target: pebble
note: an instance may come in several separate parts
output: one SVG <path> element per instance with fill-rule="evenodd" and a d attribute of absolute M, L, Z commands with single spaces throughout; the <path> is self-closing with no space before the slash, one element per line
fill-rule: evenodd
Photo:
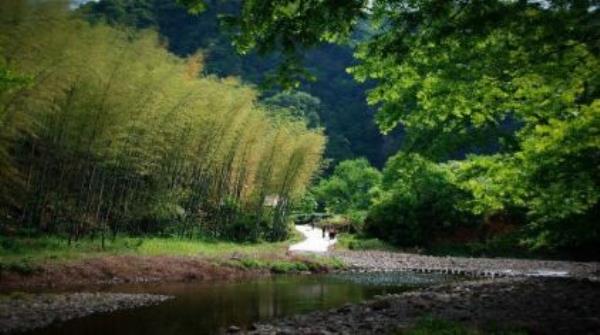
<path fill-rule="evenodd" d="M 500 280 L 483 280 L 435 287 L 414 292 L 385 296 L 362 304 L 346 305 L 334 311 L 318 311 L 307 314 L 301 319 L 293 318 L 274 320 L 268 322 L 255 324 L 255 328 L 247 334 L 260 335 L 283 333 L 298 334 L 350 334 L 395 333 L 398 329 L 407 327 L 423 316 L 433 316 L 437 318 L 452 320 L 473 326 L 491 324 L 508 329 L 520 328 L 536 334 L 556 334 L 557 329 L 566 334 L 600 334 L 600 323 L 597 315 L 600 310 L 600 285 L 593 282 L 569 279 L 547 278 L 508 278 Z M 385 302 L 385 309 L 372 308 Z"/>
<path fill-rule="evenodd" d="M 363 272 L 384 271 L 411 271 L 421 273 L 433 273 L 456 274 L 475 277 L 562 277 L 587 279 L 596 281 L 600 275 L 600 262 L 583 262 L 536 260 L 501 258 L 440 257 L 396 252 L 374 251 L 333 251 L 328 254 L 338 259 L 345 263 L 351 271 Z"/>
<path fill-rule="evenodd" d="M 599 263 L 589 263 L 558 261 L 484 258 L 438 257 L 410 254 L 373 251 L 332 252 L 331 255 L 344 262 L 352 272 L 408 271 L 430 273 L 449 273 L 471 277 L 470 281 L 448 283 L 410 292 L 375 297 L 373 300 L 328 311 L 317 311 L 307 314 L 302 318 L 285 318 L 256 324 L 248 334 L 257 335 L 276 334 L 280 332 L 295 334 L 348 334 L 397 333 L 398 329 L 405 329 L 422 317 L 429 316 L 460 322 L 473 326 L 493 324 L 510 329 L 514 327 L 538 334 L 556 334 L 559 329 L 560 333 L 579 334 L 600 334 L 600 300 Z M 562 276 L 553 276 L 556 272 Z"/>

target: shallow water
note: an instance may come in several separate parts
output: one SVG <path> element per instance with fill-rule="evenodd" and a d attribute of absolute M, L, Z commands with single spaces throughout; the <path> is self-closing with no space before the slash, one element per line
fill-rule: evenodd
<path fill-rule="evenodd" d="M 396 273 L 385 273 L 282 276 L 237 282 L 217 283 L 176 283 L 148 285 L 120 286 L 110 291 L 156 293 L 172 295 L 176 298 L 157 306 L 91 316 L 54 325 L 44 329 L 31 332 L 28 334 L 84 334 L 88 335 L 155 334 L 208 334 L 221 333 L 231 325 L 235 325 L 246 328 L 256 321 L 342 306 L 347 303 L 356 303 L 380 294 L 395 293 L 452 280 L 452 277 L 434 274 Z"/>

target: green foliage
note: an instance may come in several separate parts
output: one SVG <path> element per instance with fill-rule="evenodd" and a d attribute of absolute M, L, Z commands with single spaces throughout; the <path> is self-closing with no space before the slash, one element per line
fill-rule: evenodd
<path fill-rule="evenodd" d="M 65 4 L 24 5 L 23 1 L 4 1 L 0 53 L 0 221 L 4 230 L 16 217 L 27 230 L 67 232 L 74 236 L 118 231 L 174 233 L 184 236 L 200 232 L 216 237 L 282 240 L 287 233 L 287 213 L 299 200 L 319 164 L 323 141 L 320 131 L 306 129 L 322 121 L 329 135 L 327 154 L 339 160 L 363 151 L 373 161 L 381 160 L 380 140 L 361 101 L 365 87 L 371 87 L 367 101 L 378 108 L 376 119 L 381 131 L 389 132 L 401 125 L 406 132 L 403 151 L 389 160 L 382 177 L 362 159 L 343 163 L 314 189 L 314 196 L 331 212 L 340 213 L 359 230 L 366 214 L 368 232 L 404 246 L 423 245 L 464 228 L 477 232 L 492 230 L 500 217 L 521 235 L 514 241 L 538 250 L 573 249 L 597 251 L 599 243 L 599 108 L 600 67 L 596 23 L 599 11 L 594 1 L 369 1 L 326 2 L 270 1 L 223 2 L 194 0 L 180 2 L 201 14 L 194 19 L 169 0 L 107 0 L 87 5 L 79 12 L 95 25 L 66 18 Z M 200 72 L 242 76 L 246 81 L 263 81 L 279 62 L 282 82 L 312 94 L 268 92 L 263 107 L 255 107 L 256 93 L 232 79 L 220 80 L 199 76 Z M 156 27 L 177 55 L 191 55 L 200 45 L 208 50 L 206 70 L 198 56 L 185 61 L 164 53 L 151 33 L 117 32 L 98 23 L 105 21 L 119 26 Z M 306 57 L 306 64 L 322 82 L 300 83 L 297 76 L 305 74 L 299 53 L 316 46 Z M 234 37 L 217 34 L 218 13 L 223 13 Z M 350 57 L 349 48 L 323 43 L 343 41 L 355 47 L 357 62 Z M 61 7 L 60 19 L 48 24 L 40 13 L 54 13 Z M 353 83 L 339 70 L 351 66 L 351 74 L 365 85 Z M 260 61 L 251 51 L 279 53 Z M 278 205 L 265 209 L 264 200 L 278 195 Z M 231 39 L 246 58 L 232 55 Z"/>
<path fill-rule="evenodd" d="M 402 246 L 428 245 L 436 234 L 451 231 L 457 227 L 471 225 L 472 216 L 454 205 L 468 201 L 469 194 L 459 189 L 453 182 L 454 176 L 448 168 L 429 161 L 416 154 L 399 153 L 388 161 L 383 172 L 382 187 L 383 191 L 370 210 L 366 222 L 366 231 L 375 236 Z"/>
<path fill-rule="evenodd" d="M 278 71 L 278 82 L 285 87 L 292 87 L 299 84 L 299 79 L 307 76 L 307 72 L 299 65 L 298 46 L 312 46 L 322 42 L 333 42 L 343 40 L 347 38 L 365 2 L 364 0 L 356 0 L 340 2 L 312 2 L 308 4 L 292 0 L 276 3 L 266 0 L 251 0 L 242 2 L 241 15 L 231 15 L 224 18 L 225 23 L 234 33 L 234 44 L 239 53 L 245 54 L 255 48 L 260 53 L 271 51 L 273 44 L 280 47 L 284 58 Z M 308 16 L 312 20 L 305 20 Z"/>
<path fill-rule="evenodd" d="M 358 19 L 367 13 L 373 28 L 356 49 L 357 64 L 350 69 L 357 80 L 376 82 L 375 87 L 369 92 L 368 101 L 379 109 L 376 118 L 381 131 L 388 132 L 401 125 L 406 132 L 404 152 L 417 152 L 434 162 L 463 159 L 435 166 L 416 161 L 400 169 L 400 173 L 384 175 L 384 193 L 369 214 L 374 221 L 372 227 L 383 226 L 377 233 L 382 236 L 392 229 L 399 243 L 422 243 L 423 234 L 433 226 L 454 225 L 461 221 L 459 214 L 478 217 L 482 224 L 495 215 L 524 218 L 522 225 L 526 243 L 535 248 L 582 248 L 597 251 L 600 239 L 597 222 L 598 212 L 599 167 L 598 156 L 598 104 L 600 81 L 600 65 L 597 28 L 599 9 L 595 1 L 444 1 L 401 1 L 379 0 L 340 4 L 333 2 L 306 3 L 296 8 L 286 1 L 270 5 L 258 16 L 260 2 L 251 2 L 234 22 L 242 29 L 239 39 L 242 46 L 266 50 L 289 50 L 290 46 L 280 44 L 281 33 L 288 33 L 295 43 L 292 49 L 316 45 L 319 41 L 349 36 Z M 340 26 L 339 34 L 330 35 L 332 23 Z M 393 158 L 388 166 L 399 164 Z M 252 17 L 254 27 L 247 26 Z M 426 171 L 417 173 L 411 169 Z"/>
<path fill-rule="evenodd" d="M 115 236 L 118 232 L 169 234 L 191 237 L 197 235 L 240 240 L 282 240 L 287 237 L 290 206 L 301 197 L 319 167 L 325 139 L 320 130 L 309 130 L 303 121 L 274 117 L 255 104 L 257 93 L 233 79 L 218 79 L 201 76 L 202 58 L 197 55 L 182 59 L 171 54 L 161 47 L 154 32 L 121 31 L 98 23 L 93 25 L 73 17 L 63 3 L 32 4 L 17 0 L 1 3 L 0 8 L 7 19 L 0 22 L 0 64 L 6 64 L 7 72 L 31 79 L 28 85 L 0 92 L 1 133 L 12 135 L 1 142 L 0 153 L 10 156 L 1 162 L 10 166 L 0 174 L 0 185 L 8 184 L 11 178 L 19 181 L 18 187 L 2 188 L 2 195 L 15 201 L 1 203 L 2 229 L 63 233 L 76 240 L 86 235 L 100 236 L 104 248 L 109 231 Z M 268 196 L 279 199 L 273 207 L 264 206 Z"/>
<path fill-rule="evenodd" d="M 302 80 L 297 92 L 279 91 L 279 85 L 268 85 L 279 72 L 277 66 L 288 58 L 280 53 L 268 55 L 260 55 L 255 52 L 250 52 L 243 55 L 238 54 L 232 44 L 238 34 L 229 34 L 223 29 L 219 17 L 234 15 L 240 13 L 241 7 L 247 2 L 209 0 L 205 1 L 206 7 L 200 14 L 192 15 L 186 12 L 185 8 L 172 0 L 103 0 L 96 2 L 89 2 L 78 11 L 92 22 L 107 22 L 113 25 L 140 28 L 155 28 L 166 42 L 170 51 L 183 57 L 193 54 L 198 50 L 202 50 L 205 63 L 202 72 L 220 77 L 236 76 L 247 82 L 263 87 L 263 97 L 277 96 L 280 92 L 283 97 L 299 98 L 302 106 L 306 101 L 311 110 L 313 105 L 312 98 L 304 99 L 303 91 L 321 100 L 317 110 L 319 123 L 313 114 L 309 112 L 309 125 L 318 124 L 325 127 L 328 135 L 326 157 L 338 161 L 364 156 L 376 166 L 382 166 L 387 156 L 398 148 L 394 138 L 385 139 L 379 133 L 372 117 L 372 111 L 365 99 L 368 84 L 358 84 L 345 69 L 355 63 L 352 53 L 352 49 L 348 46 L 324 43 L 307 50 L 302 62 L 317 81 Z M 189 5 L 199 4 L 199 1 L 185 1 Z"/>
<path fill-rule="evenodd" d="M 262 261 L 256 259 L 250 258 L 245 258 L 240 261 L 243 267 L 250 269 L 256 269 L 265 267 L 265 263 Z"/>
<path fill-rule="evenodd" d="M 600 100 L 596 100 L 589 106 L 582 106 L 574 118 L 566 120 L 552 120 L 546 125 L 537 125 L 532 135 L 523 141 L 523 150 L 516 155 L 527 177 L 523 186 L 528 190 L 527 205 L 529 217 L 532 223 L 530 228 L 534 233 L 528 243 L 537 248 L 579 248 L 593 250 L 597 247 L 600 240 L 600 228 L 597 221 L 600 213 L 600 155 Z"/>
<path fill-rule="evenodd" d="M 495 257 L 518 258 L 525 258 L 556 257 L 556 254 L 546 253 L 542 253 L 530 250 L 527 246 L 522 243 L 523 235 L 518 231 L 497 236 L 492 236 L 484 240 L 478 240 L 466 242 L 451 242 L 439 243 L 428 248 L 427 252 L 433 255 L 444 256 L 477 257 Z"/>
<path fill-rule="evenodd" d="M 314 218 L 308 216 L 311 214 L 316 212 L 318 204 L 315 196 L 311 189 L 304 194 L 304 195 L 295 205 L 295 210 L 300 213 L 303 217 L 298 218 L 302 221 L 312 220 Z"/>
<path fill-rule="evenodd" d="M 549 2 L 547 9 L 537 3 L 494 1 L 463 4 L 453 0 L 438 6 L 432 1 L 424 1 L 417 6 L 418 17 L 410 7 L 390 9 L 380 6 L 374 16 L 386 22 L 394 22 L 394 29 L 380 30 L 377 36 L 359 48 L 357 56 L 361 61 L 352 71 L 359 80 L 373 79 L 378 81 L 378 86 L 369 95 L 369 102 L 382 106 L 376 118 L 382 130 L 387 131 L 402 123 L 408 134 L 406 146 L 437 157 L 450 157 L 459 150 L 493 150 L 511 151 L 516 148 L 515 141 L 527 135 L 536 125 L 545 123 L 550 118 L 569 118 L 577 104 L 590 102 L 597 93 L 598 62 L 588 41 L 582 38 L 592 26 L 583 23 L 596 14 L 575 0 L 570 8 L 560 2 Z"/>
<path fill-rule="evenodd" d="M 204 239 L 184 239 L 173 237 L 154 237 L 150 236 L 130 237 L 119 237 L 107 240 L 104 249 L 91 239 L 82 239 L 69 243 L 68 238 L 56 236 L 41 236 L 33 238 L 17 237 L 11 238 L 4 237 L 0 239 L 0 262 L 6 268 L 12 264 L 26 264 L 35 269 L 39 264 L 49 261 L 68 261 L 86 258 L 91 258 L 108 255 L 132 255 L 149 256 L 164 255 L 225 258 L 229 259 L 232 254 L 250 255 L 241 259 L 254 259 L 262 265 L 262 259 L 283 256 L 287 250 L 290 242 L 264 243 L 243 243 Z M 252 267 L 252 264 L 248 263 L 248 267 Z"/>
<path fill-rule="evenodd" d="M 351 250 L 380 250 L 393 251 L 397 249 L 393 246 L 379 239 L 375 238 L 370 238 L 359 235 L 354 234 L 340 233 L 338 239 L 338 243 L 336 248 L 341 248 Z"/>
<path fill-rule="evenodd" d="M 516 208 L 524 208 L 528 193 L 524 185 L 526 177 L 524 172 L 519 166 L 518 162 L 510 155 L 498 155 L 480 156 L 472 155 L 461 161 L 454 161 L 447 164 L 456 177 L 455 182 L 460 188 L 471 194 L 472 198 L 460 205 L 472 213 L 477 215 L 501 213 Z"/>
<path fill-rule="evenodd" d="M 10 147 L 9 143 L 15 139 L 20 133 L 28 130 L 29 121 L 25 116 L 20 113 L 10 113 L 3 108 L 0 112 L 0 202 L 14 205 L 17 200 L 14 194 L 11 194 L 7 191 L 20 186 L 20 180 L 18 171 L 14 167 L 14 162 L 9 151 Z M 0 95 L 9 93 L 11 91 L 21 88 L 29 83 L 29 79 L 23 76 L 17 75 L 7 68 L 4 62 L 0 58 Z M 0 218 L 4 214 L 0 207 Z"/>
<path fill-rule="evenodd" d="M 270 268 L 273 273 L 281 274 L 285 273 L 296 272 L 308 271 L 309 269 L 307 265 L 302 262 L 284 261 L 276 261 L 272 263 Z"/>
<path fill-rule="evenodd" d="M 321 103 L 319 99 L 305 92 L 282 92 L 263 100 L 263 102 L 271 111 L 274 114 L 288 113 L 290 117 L 297 119 L 304 120 L 309 128 L 315 128 L 319 127 L 321 123 L 319 115 L 321 114 Z"/>
<path fill-rule="evenodd" d="M 28 276 L 40 271 L 41 269 L 37 266 L 30 264 L 26 259 L 21 261 L 17 261 L 9 263 L 0 263 L 0 275 L 3 271 L 17 273 L 21 275 Z"/>
<path fill-rule="evenodd" d="M 335 268 L 336 264 L 331 262 L 327 262 L 317 259 L 311 259 L 289 260 L 284 259 L 272 260 L 264 260 L 252 258 L 245 258 L 239 261 L 243 267 L 249 269 L 267 269 L 273 273 L 277 274 L 281 274 L 303 272 L 309 271 L 314 272 L 318 272 L 328 267 Z"/>
<path fill-rule="evenodd" d="M 328 178 L 321 180 L 317 186 L 312 189 L 318 201 L 324 204 L 326 209 L 330 212 L 341 214 L 349 213 L 350 211 L 367 210 L 371 203 L 371 196 L 375 188 L 379 185 L 381 178 L 381 173 L 376 169 L 372 167 L 366 159 L 358 159 L 354 160 L 346 160 L 337 165 L 332 175 Z"/>
<path fill-rule="evenodd" d="M 9 70 L 2 64 L 0 64 L 0 93 L 3 93 L 7 90 L 17 88 L 26 84 L 29 82 L 28 78 L 21 77 L 16 75 Z"/>

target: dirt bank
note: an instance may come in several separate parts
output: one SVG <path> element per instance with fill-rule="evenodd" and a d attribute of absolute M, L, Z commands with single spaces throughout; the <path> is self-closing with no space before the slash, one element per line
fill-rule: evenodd
<path fill-rule="evenodd" d="M 107 256 L 105 257 L 95 258 L 66 262 L 49 262 L 36 265 L 25 273 L 12 270 L 0 272 L 0 290 L 5 292 L 19 290 L 58 288 L 70 288 L 87 287 L 95 285 L 168 281 L 209 280 L 220 280 L 252 277 L 269 273 L 269 270 L 255 269 L 248 269 L 238 266 L 226 264 L 198 257 L 168 256 Z"/>

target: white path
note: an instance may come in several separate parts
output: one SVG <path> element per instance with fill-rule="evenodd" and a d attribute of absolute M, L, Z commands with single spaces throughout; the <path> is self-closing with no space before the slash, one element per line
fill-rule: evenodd
<path fill-rule="evenodd" d="M 291 251 L 304 252 L 313 252 L 320 253 L 327 252 L 329 247 L 337 242 L 337 239 L 329 240 L 329 237 L 323 238 L 323 234 L 322 229 L 317 227 L 313 228 L 309 225 L 295 225 L 295 229 L 301 233 L 301 234 L 307 238 L 303 241 L 298 243 L 290 246 L 289 249 Z"/>

